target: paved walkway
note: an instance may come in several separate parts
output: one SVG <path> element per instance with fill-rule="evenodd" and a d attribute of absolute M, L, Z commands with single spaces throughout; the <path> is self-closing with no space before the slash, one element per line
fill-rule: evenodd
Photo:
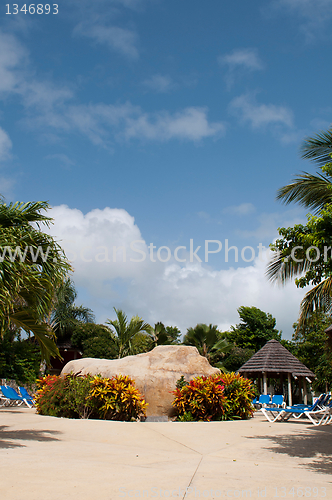
<path fill-rule="evenodd" d="M 270 424 L 259 413 L 249 421 L 198 423 L 130 423 L 106 421 L 61 419 L 37 415 L 33 409 L 9 409 L 0 408 L 0 500 L 110 500 L 124 498 L 175 498 L 182 499 L 209 498 L 264 498 L 268 499 L 321 498 L 332 499 L 332 426 L 316 427 L 304 422 Z"/>

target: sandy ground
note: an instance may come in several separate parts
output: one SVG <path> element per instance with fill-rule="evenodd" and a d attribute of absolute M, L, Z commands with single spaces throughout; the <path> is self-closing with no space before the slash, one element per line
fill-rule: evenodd
<path fill-rule="evenodd" d="M 246 421 L 199 423 L 182 423 L 166 422 L 134 423 L 88 420 L 71 420 L 37 415 L 33 409 L 0 408 L 0 500 L 107 500 L 125 498 L 176 498 L 180 499 L 209 498 L 264 498 L 268 499 L 321 498 L 332 500 L 332 425 L 316 427 L 306 421 L 268 423 L 258 411 L 253 419 Z"/>

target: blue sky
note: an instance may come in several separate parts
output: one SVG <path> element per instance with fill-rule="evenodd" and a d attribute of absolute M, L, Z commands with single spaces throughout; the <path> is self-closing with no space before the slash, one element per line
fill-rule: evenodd
<path fill-rule="evenodd" d="M 276 191 L 301 170 L 315 171 L 315 166 L 298 158 L 302 139 L 330 126 L 330 70 L 332 0 L 199 1 L 195 0 L 100 0 L 92 2 L 68 0 L 47 14 L 14 14 L 15 6 L 1 1 L 0 32 L 0 191 L 8 201 L 49 200 L 55 222 L 51 231 L 73 260 L 75 282 L 79 291 L 79 300 L 94 310 L 100 323 L 113 316 L 113 305 L 152 322 L 161 320 L 184 329 L 199 322 L 211 322 L 225 329 L 238 321 L 237 308 L 242 305 L 255 306 L 273 314 L 285 337 L 290 337 L 303 292 L 290 285 L 283 289 L 270 286 L 264 275 L 266 262 L 258 258 L 257 245 L 268 246 L 277 236 L 277 228 L 305 220 L 305 212 L 296 206 L 283 206 L 275 200 Z M 240 258 L 235 262 L 233 250 L 225 262 L 225 239 L 229 246 L 237 246 Z M 138 247 L 148 256 L 142 263 L 129 244 L 139 240 Z M 126 247 L 126 263 L 119 249 L 114 263 L 113 246 Z M 208 239 L 208 251 L 221 250 L 205 258 L 204 248 Z M 255 247 L 255 259 L 247 248 L 241 260 L 242 248 Z M 202 246 L 190 260 L 190 239 L 194 250 Z M 155 246 L 152 263 L 149 258 L 151 242 Z"/>

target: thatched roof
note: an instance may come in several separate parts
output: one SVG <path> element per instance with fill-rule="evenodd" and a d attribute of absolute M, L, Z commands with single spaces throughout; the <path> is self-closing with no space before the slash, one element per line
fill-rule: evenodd
<path fill-rule="evenodd" d="M 307 377 L 311 379 L 315 378 L 314 373 L 310 370 L 275 339 L 269 341 L 244 364 L 238 371 L 240 373 L 252 374 L 265 373 L 270 375 L 284 373 L 290 373 L 294 376 L 301 377 Z"/>

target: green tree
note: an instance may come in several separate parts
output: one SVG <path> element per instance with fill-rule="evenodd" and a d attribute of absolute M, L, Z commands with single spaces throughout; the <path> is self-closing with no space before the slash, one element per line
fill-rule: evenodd
<path fill-rule="evenodd" d="M 3 201 L 0 205 L 0 307 L 0 336 L 16 327 L 24 330 L 29 334 L 33 334 L 40 346 L 43 359 L 49 360 L 50 355 L 59 357 L 59 352 L 55 344 L 55 335 L 47 320 L 54 296 L 54 291 L 65 278 L 71 268 L 61 248 L 52 237 L 41 231 L 40 225 L 50 226 L 52 219 L 41 212 L 50 208 L 46 202 L 11 203 L 7 205 Z"/>
<path fill-rule="evenodd" d="M 40 350 L 37 345 L 27 339 L 23 340 L 21 339 L 18 331 L 7 331 L 0 340 L 0 378 L 5 379 L 12 379 L 19 383 L 32 385 L 34 384 L 39 373 L 41 358 Z"/>
<path fill-rule="evenodd" d="M 113 359 L 117 357 L 114 334 L 112 333 L 111 329 L 104 325 L 91 323 L 79 323 L 74 326 L 72 332 L 71 341 L 73 346 L 78 348 L 82 351 L 83 357 L 87 357 L 107 359 Z"/>
<path fill-rule="evenodd" d="M 152 341 L 153 347 L 160 345 L 164 345 L 179 344 L 179 338 L 181 334 L 180 330 L 176 327 L 169 326 L 165 327 L 165 325 L 161 322 L 157 322 L 151 330 L 149 334 Z"/>
<path fill-rule="evenodd" d="M 331 239 L 332 167 L 331 157 L 332 153 L 332 128 L 305 139 L 301 148 L 301 154 L 302 158 L 311 160 L 318 164 L 320 171 L 315 175 L 304 172 L 295 178 L 293 182 L 279 189 L 277 198 L 286 203 L 296 202 L 314 212 L 317 217 L 308 216 L 308 224 L 304 226 L 296 226 L 292 228 L 279 228 L 279 234 L 283 237 L 270 247 L 275 253 L 267 272 L 269 279 L 284 283 L 288 280 L 305 273 L 304 278 L 295 279 L 297 286 L 302 287 L 309 285 L 314 286 L 305 296 L 301 304 L 300 315 L 298 327 L 302 327 L 314 311 L 323 310 L 327 312 L 331 311 L 332 279 L 332 272 L 331 255 L 325 257 L 324 248 L 330 247 Z M 308 247 L 313 246 L 318 248 L 320 256 L 317 260 L 313 250 Z M 295 249 L 299 252 L 295 261 L 294 256 Z M 303 250 L 296 248 L 298 246 L 303 246 Z"/>
<path fill-rule="evenodd" d="M 314 390 L 324 392 L 328 391 L 332 384 L 332 354 L 327 344 L 328 338 L 325 332 L 326 328 L 332 323 L 332 317 L 321 312 L 317 312 L 312 314 L 305 324 L 299 328 L 297 323 L 293 324 L 294 332 L 292 338 L 292 345 L 293 343 L 292 353 L 311 370 L 315 373 L 316 377 L 313 383 Z"/>
<path fill-rule="evenodd" d="M 232 372 L 236 372 L 240 367 L 254 355 L 255 351 L 254 349 L 242 348 L 234 345 L 226 355 L 222 362 L 222 366 L 224 369 L 224 371 Z"/>
<path fill-rule="evenodd" d="M 242 321 L 234 327 L 231 327 L 231 331 L 227 333 L 227 339 L 238 347 L 257 351 L 263 347 L 266 343 L 268 341 L 272 339 L 281 340 L 281 333 L 275 328 L 276 324 L 276 320 L 270 313 L 266 313 L 255 307 L 248 307 L 242 306 L 237 310 Z"/>
<path fill-rule="evenodd" d="M 127 317 L 123 311 L 118 309 L 114 308 L 117 318 L 116 320 L 107 320 L 106 323 L 110 325 L 113 330 L 114 342 L 116 352 L 119 359 L 133 353 L 132 346 L 133 340 L 136 335 L 140 333 L 150 333 L 152 328 L 149 324 L 144 322 L 139 316 L 133 316 L 129 322 Z"/>
<path fill-rule="evenodd" d="M 200 323 L 193 328 L 192 327 L 188 328 L 183 340 L 183 345 L 190 345 L 196 347 L 201 355 L 207 358 L 208 361 L 213 364 L 220 360 L 223 355 L 230 350 L 231 346 L 225 338 L 222 338 L 222 334 L 218 329 L 216 325 L 209 325 Z M 219 359 L 216 359 L 217 355 Z"/>

